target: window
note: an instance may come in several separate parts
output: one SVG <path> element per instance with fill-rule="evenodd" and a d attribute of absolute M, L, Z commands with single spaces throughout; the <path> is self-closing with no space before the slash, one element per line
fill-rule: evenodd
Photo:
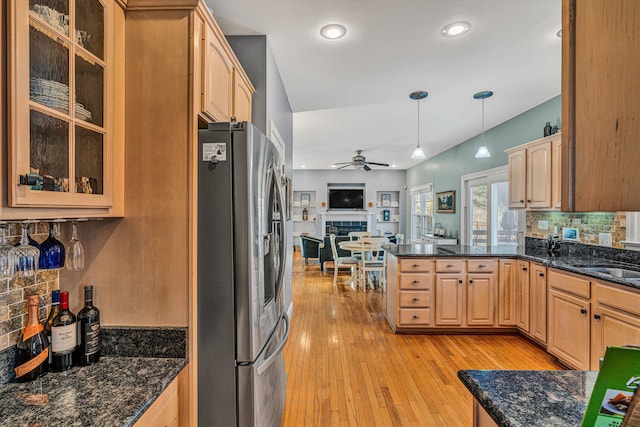
<path fill-rule="evenodd" d="M 524 230 L 526 221 L 524 210 L 509 210 L 508 205 L 508 173 L 506 166 L 468 175 L 462 176 L 463 200 L 462 235 L 464 244 L 475 246 L 508 245 L 518 245 L 518 236 L 524 236 Z"/>
<path fill-rule="evenodd" d="M 625 248 L 631 250 L 640 250 L 640 212 L 626 212 L 626 240 L 621 242 L 625 245 Z"/>
<path fill-rule="evenodd" d="M 414 187 L 410 190 L 411 202 L 411 241 L 416 242 L 420 242 L 423 235 L 433 232 L 433 219 L 434 205 L 433 184 L 428 184 L 418 187 Z"/>

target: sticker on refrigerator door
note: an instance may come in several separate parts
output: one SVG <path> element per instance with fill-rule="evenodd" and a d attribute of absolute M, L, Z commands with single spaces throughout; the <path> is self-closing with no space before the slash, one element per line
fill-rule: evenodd
<path fill-rule="evenodd" d="M 226 152 L 226 143 L 203 143 L 203 157 L 202 161 L 210 162 L 227 161 Z"/>

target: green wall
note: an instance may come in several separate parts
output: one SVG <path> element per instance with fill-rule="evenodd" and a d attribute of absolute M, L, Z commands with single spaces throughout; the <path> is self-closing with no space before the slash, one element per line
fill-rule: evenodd
<path fill-rule="evenodd" d="M 441 223 L 446 229 L 459 238 L 461 218 L 460 211 L 460 204 L 461 176 L 471 173 L 506 165 L 508 161 L 505 150 L 543 137 L 543 128 L 547 121 L 561 128 L 561 97 L 557 96 L 485 132 L 485 141 L 492 155 L 489 159 L 475 159 L 475 152 L 480 145 L 481 136 L 479 135 L 463 142 L 407 170 L 407 190 L 413 187 L 433 182 L 435 192 L 451 190 L 456 190 L 456 214 L 435 214 L 435 222 Z M 407 210 L 407 236 L 410 236 L 410 209 Z M 409 191 L 407 191 L 407 206 L 410 206 Z"/>

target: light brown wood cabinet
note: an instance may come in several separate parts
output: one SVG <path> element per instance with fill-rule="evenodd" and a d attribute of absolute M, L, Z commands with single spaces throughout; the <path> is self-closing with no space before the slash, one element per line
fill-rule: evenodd
<path fill-rule="evenodd" d="M 178 389 L 179 377 L 176 377 L 152 404 L 135 423 L 133 427 L 179 427 L 179 410 Z"/>
<path fill-rule="evenodd" d="M 563 187 L 563 209 L 569 211 L 640 211 L 640 193 L 637 189 L 640 182 L 636 167 L 640 162 L 640 104 L 638 100 L 640 85 L 637 75 L 640 63 L 640 4 L 637 0 L 563 0 L 562 49 L 562 87 L 563 163 L 562 171 Z"/>
<path fill-rule="evenodd" d="M 529 269 L 531 264 L 527 261 L 518 260 L 516 263 L 516 326 L 523 332 L 527 334 L 530 332 L 530 274 Z"/>
<path fill-rule="evenodd" d="M 498 265 L 498 261 L 481 259 L 482 260 L 470 259 L 467 262 L 466 310 L 466 324 L 470 326 L 493 326 L 497 320 L 495 318 L 496 314 L 496 287 L 499 280 L 495 277 L 499 274 Z"/>
<path fill-rule="evenodd" d="M 435 326 L 462 326 L 464 321 L 464 274 L 448 273 L 436 273 L 435 278 Z"/>
<path fill-rule="evenodd" d="M 530 277 L 529 281 L 530 289 L 530 328 L 529 335 L 541 343 L 546 344 L 547 340 L 547 288 L 546 267 L 542 265 L 534 263 L 530 263 Z"/>
<path fill-rule="evenodd" d="M 403 329 L 425 328 L 432 324 L 431 297 L 433 263 L 431 259 L 398 259 L 390 254 L 387 261 L 387 281 L 386 304 L 385 310 L 387 319 L 394 330 Z"/>
<path fill-rule="evenodd" d="M 604 356 L 604 352 L 608 346 L 620 346 L 629 344 L 640 345 L 640 293 L 622 288 L 617 285 L 604 284 L 594 281 L 592 285 L 593 294 L 592 303 L 591 332 L 591 360 L 590 369 L 595 370 L 599 369 L 599 359 Z"/>
<path fill-rule="evenodd" d="M 521 208 L 549 210 L 558 208 L 560 199 L 559 170 L 559 163 L 561 159 L 561 136 L 559 133 L 507 150 L 508 158 L 509 182 L 509 207 L 514 208 Z"/>
<path fill-rule="evenodd" d="M 255 90 L 244 72 L 221 31 L 215 22 L 205 16 L 204 22 L 203 39 L 204 50 L 202 68 L 202 100 L 201 113 L 208 120 L 223 122 L 232 120 L 241 121 L 251 121 L 252 101 L 252 96 Z"/>
<path fill-rule="evenodd" d="M 123 40 L 120 36 L 124 23 L 124 11 L 112 0 L 86 2 L 75 0 L 48 5 L 12 0 L 8 4 L 8 28 L 7 39 L 9 68 L 8 79 L 8 145 L 6 162 L 2 159 L 2 168 L 7 167 L 6 205 L 2 205 L 0 215 L 4 219 L 62 216 L 122 216 L 122 186 L 124 162 L 122 154 L 123 110 L 122 96 L 124 88 L 122 81 L 123 56 L 115 53 L 123 51 Z"/>
<path fill-rule="evenodd" d="M 549 298 L 548 303 L 548 352 L 556 356 L 564 363 L 573 368 L 578 369 L 588 370 L 590 365 L 590 280 L 572 274 L 550 269 L 548 275 Z"/>
<path fill-rule="evenodd" d="M 516 323 L 516 298 L 517 276 L 517 261 L 512 259 L 499 260 L 498 289 L 498 325 L 505 326 L 514 326 Z"/>

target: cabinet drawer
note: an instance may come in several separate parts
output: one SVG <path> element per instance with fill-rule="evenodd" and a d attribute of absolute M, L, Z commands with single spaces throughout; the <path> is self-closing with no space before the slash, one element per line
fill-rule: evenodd
<path fill-rule="evenodd" d="M 401 272 L 431 272 L 431 259 L 400 259 L 399 264 Z"/>
<path fill-rule="evenodd" d="M 400 309 L 399 322 L 400 325 L 430 325 L 430 308 L 418 308 L 416 309 Z"/>
<path fill-rule="evenodd" d="M 451 273 L 462 272 L 464 267 L 464 260 L 458 259 L 441 259 L 436 261 L 436 272 L 441 273 Z"/>
<path fill-rule="evenodd" d="M 400 307 L 415 307 L 426 308 L 430 307 L 430 291 L 418 291 L 414 292 L 406 291 L 402 291 L 399 296 Z"/>
<path fill-rule="evenodd" d="M 547 278 L 549 287 L 556 289 L 585 298 L 590 298 L 590 281 L 576 276 L 550 269 Z"/>
<path fill-rule="evenodd" d="M 399 288 L 402 290 L 429 290 L 431 287 L 432 278 L 431 274 L 400 274 L 399 280 L 400 284 Z"/>
<path fill-rule="evenodd" d="M 497 270 L 497 261 L 495 260 L 477 259 L 479 260 L 467 260 L 467 272 L 472 273 L 489 273 L 493 272 Z"/>
<path fill-rule="evenodd" d="M 612 286 L 598 284 L 594 288 L 594 296 L 597 303 L 613 308 L 619 309 L 631 314 L 638 316 L 640 316 L 640 293 L 619 289 Z"/>

